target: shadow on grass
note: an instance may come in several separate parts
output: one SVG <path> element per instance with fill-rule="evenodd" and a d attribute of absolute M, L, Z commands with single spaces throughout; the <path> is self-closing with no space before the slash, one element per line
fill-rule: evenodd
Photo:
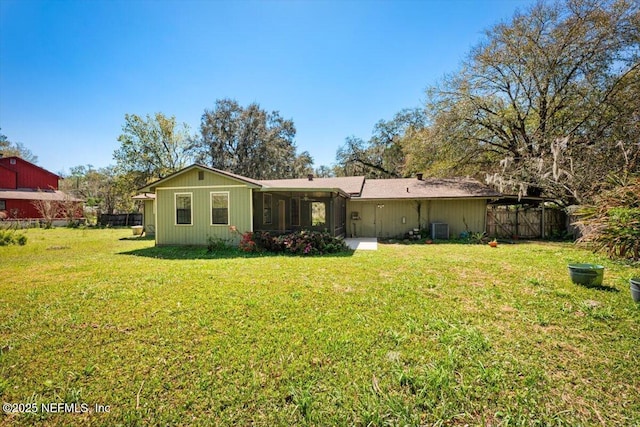
<path fill-rule="evenodd" d="M 197 246 L 163 246 L 159 247 L 153 247 L 121 252 L 118 254 L 123 255 L 137 256 L 157 259 L 180 260 L 217 259 L 252 258 L 284 257 L 299 258 L 317 258 L 350 257 L 355 252 L 351 250 L 344 252 L 312 256 L 292 255 L 288 254 L 264 252 L 260 253 L 247 253 L 240 250 L 232 248 L 218 251 L 210 252 L 205 248 Z"/>
<path fill-rule="evenodd" d="M 591 289 L 599 291 L 610 292 L 616 293 L 620 292 L 620 290 L 616 288 L 610 286 L 602 285 L 577 285 L 589 289 Z"/>
<path fill-rule="evenodd" d="M 144 235 L 146 236 L 135 236 L 123 237 L 118 240 L 122 241 L 151 241 L 155 240 L 155 236 L 148 236 Z"/>

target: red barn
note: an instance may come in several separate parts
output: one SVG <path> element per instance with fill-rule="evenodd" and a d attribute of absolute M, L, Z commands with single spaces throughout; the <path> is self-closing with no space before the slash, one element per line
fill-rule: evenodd
<path fill-rule="evenodd" d="M 82 217 L 82 211 L 81 200 L 69 196 L 58 190 L 58 184 L 59 176 L 25 160 L 18 157 L 4 157 L 0 156 L 0 219 L 3 217 L 11 219 L 38 219 L 43 218 L 42 207 L 50 208 L 54 212 L 52 216 L 58 218 L 66 217 L 59 207 L 65 202 L 73 202 L 75 206 L 74 217 Z M 40 205 L 41 209 L 36 208 L 35 204 Z"/>

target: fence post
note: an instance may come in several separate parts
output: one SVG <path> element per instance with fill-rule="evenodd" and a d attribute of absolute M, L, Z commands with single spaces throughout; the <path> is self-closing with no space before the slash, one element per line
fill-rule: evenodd
<path fill-rule="evenodd" d="M 545 209 L 544 200 L 541 204 L 541 238 L 544 239 L 545 237 Z"/>

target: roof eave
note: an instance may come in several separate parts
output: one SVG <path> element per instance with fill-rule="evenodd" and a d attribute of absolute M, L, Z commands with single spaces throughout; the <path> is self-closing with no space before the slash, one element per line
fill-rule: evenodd
<path fill-rule="evenodd" d="M 319 192 L 333 192 L 338 193 L 343 196 L 347 198 L 353 197 L 350 194 L 339 188 L 310 187 L 305 188 L 297 187 L 266 187 L 264 186 L 257 190 L 263 192 L 271 191 L 284 192 L 298 192 L 302 193 Z"/>
<path fill-rule="evenodd" d="M 404 197 L 406 196 L 398 197 L 389 196 L 377 197 L 358 197 L 354 196 L 350 198 L 353 201 L 365 201 L 382 200 L 386 201 L 403 200 L 450 200 L 473 199 L 495 199 L 501 196 L 494 195 L 496 196 L 486 195 L 479 196 L 414 196 Z"/>

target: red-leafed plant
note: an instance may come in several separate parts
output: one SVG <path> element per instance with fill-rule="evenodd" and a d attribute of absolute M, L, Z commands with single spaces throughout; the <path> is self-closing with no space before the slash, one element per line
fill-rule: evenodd
<path fill-rule="evenodd" d="M 245 252 L 249 252 L 250 253 L 259 251 L 255 241 L 253 239 L 253 233 L 251 232 L 245 232 L 242 236 L 242 237 L 239 243 L 239 249 Z"/>

